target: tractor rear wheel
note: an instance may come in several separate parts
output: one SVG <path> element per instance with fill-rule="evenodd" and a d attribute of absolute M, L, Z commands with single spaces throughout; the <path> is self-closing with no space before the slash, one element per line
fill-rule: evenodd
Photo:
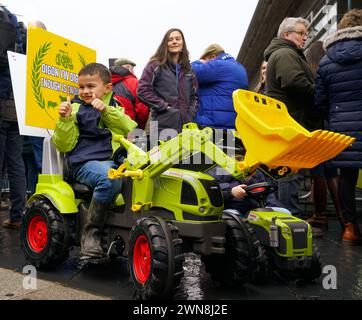
<path fill-rule="evenodd" d="M 50 201 L 46 199 L 36 199 L 27 210 L 22 221 L 21 236 L 21 246 L 27 261 L 36 267 L 45 269 L 52 268 L 64 261 L 68 256 L 73 236 L 72 231 L 74 224 L 72 217 L 60 214 Z"/>
<path fill-rule="evenodd" d="M 267 248 L 260 244 L 259 249 L 259 255 L 257 259 L 257 267 L 255 272 L 255 276 L 254 283 L 263 283 L 269 280 L 270 277 L 272 273 L 272 264 L 269 258 L 268 249 L 270 248 Z"/>
<path fill-rule="evenodd" d="M 131 231 L 129 253 L 129 268 L 131 279 L 137 292 L 138 297 L 144 300 L 161 298 L 169 298 L 176 292 L 180 285 L 183 274 L 183 268 L 184 256 L 182 250 L 182 241 L 178 236 L 178 229 L 170 223 L 166 222 L 160 218 L 152 217 L 146 217 L 138 220 L 136 224 Z"/>

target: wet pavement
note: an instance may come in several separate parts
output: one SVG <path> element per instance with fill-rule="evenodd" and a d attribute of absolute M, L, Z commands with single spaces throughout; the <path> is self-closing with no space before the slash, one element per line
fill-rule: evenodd
<path fill-rule="evenodd" d="M 184 266 L 185 275 L 182 283 L 182 287 L 175 297 L 176 300 L 277 300 L 329 300 L 362 299 L 362 246 L 351 246 L 341 243 L 341 233 L 339 223 L 331 218 L 328 232 L 323 238 L 315 239 L 321 253 L 323 266 L 335 266 L 337 273 L 336 289 L 324 289 L 323 283 L 331 284 L 323 273 L 319 280 L 309 283 L 288 278 L 282 275 L 274 274 L 268 282 L 256 285 L 247 283 L 243 288 L 233 289 L 220 287 L 217 283 L 213 282 L 206 272 L 198 256 L 194 254 L 187 254 Z M 45 281 L 62 285 L 70 291 L 76 289 L 94 296 L 96 300 L 98 295 L 104 299 L 125 300 L 134 299 L 134 291 L 129 279 L 127 269 L 127 263 L 125 259 L 120 259 L 105 265 L 93 266 L 80 271 L 77 268 L 79 249 L 75 247 L 71 252 L 69 259 L 52 271 L 37 271 L 38 278 Z M 0 289 L 5 284 L 6 269 L 10 272 L 14 271 L 22 277 L 13 277 L 15 283 L 23 280 L 22 270 L 26 263 L 22 252 L 20 248 L 19 231 L 0 228 Z M 39 299 L 63 299 L 50 290 L 45 297 L 43 296 Z M 0 224 L 7 216 L 7 211 L 0 211 Z M 0 300 L 8 298 L 0 291 Z M 22 284 L 14 283 L 14 288 Z"/>

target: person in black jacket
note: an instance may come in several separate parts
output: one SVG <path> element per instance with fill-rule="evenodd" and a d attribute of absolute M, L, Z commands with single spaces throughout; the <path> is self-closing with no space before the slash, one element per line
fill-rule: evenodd
<path fill-rule="evenodd" d="M 345 150 L 332 160 L 332 164 L 340 169 L 339 194 L 343 216 L 345 221 L 345 230 L 342 237 L 343 241 L 355 244 L 362 241 L 362 237 L 357 222 L 355 195 L 355 187 L 357 182 L 359 169 L 362 168 L 362 9 L 354 9 L 344 15 L 338 26 L 338 31 L 333 34 L 325 41 L 326 55 L 321 61 L 317 73 L 315 95 L 315 105 L 326 112 L 329 130 L 355 137 L 356 139 L 352 146 Z"/>
<path fill-rule="evenodd" d="M 24 163 L 22 157 L 23 140 L 19 133 L 15 104 L 7 55 L 7 50 L 23 53 L 23 47 L 20 30 L 16 16 L 0 4 L 0 168 L 5 161 L 10 188 L 10 197 L 11 205 L 9 218 L 2 223 L 3 228 L 20 229 L 21 220 L 25 204 L 26 190 L 26 183 Z"/>
<path fill-rule="evenodd" d="M 144 69 L 140 79 L 137 93 L 138 97 L 145 105 L 149 107 L 151 112 L 150 133 L 151 145 L 156 145 L 158 140 L 167 140 L 174 137 L 182 131 L 183 125 L 192 121 L 197 110 L 197 104 L 198 102 L 196 93 L 197 85 L 196 76 L 192 70 L 189 58 L 189 54 L 183 32 L 177 28 L 172 28 L 166 32 L 158 48 Z"/>

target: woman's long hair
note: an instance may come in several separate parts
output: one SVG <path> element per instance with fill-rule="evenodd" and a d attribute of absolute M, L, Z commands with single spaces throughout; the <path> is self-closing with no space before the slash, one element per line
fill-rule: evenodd
<path fill-rule="evenodd" d="M 266 79 L 263 80 L 263 67 L 264 63 L 268 63 L 265 61 L 263 61 L 260 66 L 259 78 L 257 86 L 254 89 L 255 92 L 258 93 L 264 94 L 264 89 L 266 85 Z"/>
<path fill-rule="evenodd" d="M 179 63 L 181 64 L 181 68 L 186 71 L 190 70 L 191 68 L 189 57 L 189 51 L 188 51 L 184 35 L 182 31 L 180 29 L 176 28 L 172 28 L 167 31 L 162 40 L 155 54 L 151 57 L 150 62 L 155 61 L 159 61 L 161 66 L 167 63 L 172 61 L 171 55 L 168 51 L 168 41 L 171 33 L 175 31 L 177 31 L 181 34 L 183 41 L 183 46 L 182 51 L 180 54 L 180 59 Z"/>
<path fill-rule="evenodd" d="M 308 63 L 309 64 L 314 76 L 316 76 L 317 71 L 319 64 L 321 60 L 325 54 L 325 52 L 322 41 L 318 40 L 311 45 L 309 49 L 306 53 L 305 56 Z"/>

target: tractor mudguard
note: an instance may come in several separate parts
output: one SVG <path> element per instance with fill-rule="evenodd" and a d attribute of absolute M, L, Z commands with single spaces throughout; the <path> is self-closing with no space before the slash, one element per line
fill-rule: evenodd
<path fill-rule="evenodd" d="M 28 204 L 32 203 L 35 199 L 44 198 L 48 199 L 59 211 L 62 214 L 66 214 L 77 213 L 78 211 L 74 193 L 72 189 L 69 184 L 64 181 L 62 175 L 40 174 L 38 183 L 36 188 L 36 192 L 29 198 L 27 202 Z"/>

